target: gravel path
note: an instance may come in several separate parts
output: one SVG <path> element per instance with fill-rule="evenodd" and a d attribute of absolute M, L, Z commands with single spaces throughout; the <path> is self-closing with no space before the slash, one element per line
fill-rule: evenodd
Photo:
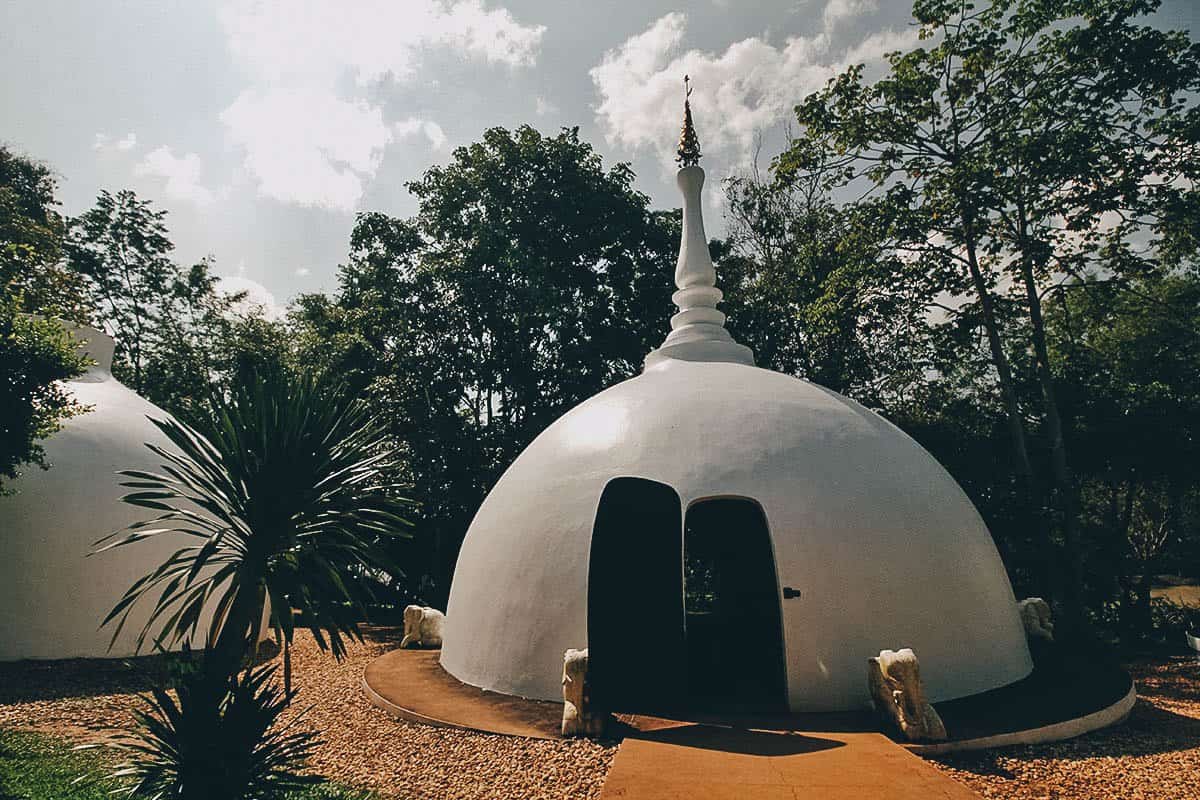
<path fill-rule="evenodd" d="M 954 754 L 936 759 L 932 762 L 986 797 L 1010 800 L 1094 800 L 1109 799 L 1181 800 L 1200 797 L 1200 667 L 1194 657 L 1182 657 L 1130 665 L 1140 697 L 1129 719 L 1124 724 L 1067 741 L 1002 749 L 990 752 Z"/>
<path fill-rule="evenodd" d="M 300 691 L 297 708 L 308 708 L 304 724 L 321 731 L 324 740 L 311 764 L 313 770 L 342 783 L 376 789 L 382 798 L 596 798 L 616 751 L 612 743 L 534 741 L 423 726 L 394 720 L 368 703 L 359 686 L 364 667 L 372 658 L 397 646 L 398 635 L 391 629 L 376 629 L 340 665 L 319 651 L 309 636 L 300 633 L 293 654 L 294 680 Z M 1200 796 L 1200 665 L 1190 657 L 1139 663 L 1132 666 L 1141 698 L 1127 724 L 1066 742 L 944 757 L 932 762 L 987 797 L 1021 800 L 1181 799 Z M 116 665 L 97 662 L 0 664 L 0 727 L 33 729 L 78 740 L 100 741 L 128 725 L 129 710 L 139 704 L 136 693 L 147 688 L 147 678 Z"/>
<path fill-rule="evenodd" d="M 371 659 L 399 645 L 399 636 L 378 630 L 362 647 L 355 647 L 341 666 L 319 651 L 307 637 L 293 651 L 294 684 L 301 690 L 297 705 L 312 706 L 304 721 L 323 733 L 324 743 L 311 763 L 315 771 L 345 783 L 365 786 L 403 798 L 596 798 L 616 752 L 615 744 L 604 746 L 583 740 L 565 741 L 529 740 L 426 726 L 396 720 L 368 703 L 361 688 L 362 671 Z"/>
<path fill-rule="evenodd" d="M 308 633 L 299 632 L 292 652 L 294 685 L 300 690 L 294 707 L 305 712 L 303 724 L 321 732 L 323 742 L 310 762 L 312 770 L 341 783 L 373 789 L 385 798 L 434 798 L 452 800 L 495 798 L 596 798 L 616 752 L 615 743 L 597 744 L 584 740 L 538 741 L 430 727 L 396 720 L 367 702 L 360 685 L 366 663 L 399 645 L 399 633 L 391 629 L 368 630 L 365 643 L 351 646 L 348 657 L 339 664 L 318 649 Z M 140 705 L 136 692 L 149 688 L 147 678 L 118 664 L 90 661 L 0 664 L 0 727 L 36 730 L 81 741 L 103 741 L 129 725 L 129 710 Z"/>

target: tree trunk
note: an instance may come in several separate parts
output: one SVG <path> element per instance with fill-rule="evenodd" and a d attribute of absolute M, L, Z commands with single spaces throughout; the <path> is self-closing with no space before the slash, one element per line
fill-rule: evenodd
<path fill-rule="evenodd" d="M 284 642 L 283 664 L 284 666 L 284 689 L 286 697 L 289 704 L 293 693 L 292 690 L 292 671 L 290 651 L 290 640 L 285 637 Z"/>
<path fill-rule="evenodd" d="M 261 619 L 263 608 L 257 571 L 244 569 L 239 582 L 239 590 L 219 631 L 216 642 L 206 658 L 206 670 L 211 670 L 214 675 L 232 676 L 239 672 L 248 655 L 252 652 L 250 640 L 253 630 L 257 628 L 257 621 Z"/>
<path fill-rule="evenodd" d="M 1120 544 L 1120 556 L 1117 579 L 1121 592 L 1120 596 L 1119 617 L 1122 638 L 1132 642 L 1140 641 L 1142 633 L 1137 618 L 1137 600 L 1135 575 L 1129 574 L 1132 561 L 1129 555 L 1131 551 L 1129 536 L 1133 508 L 1138 487 L 1131 479 L 1126 489 L 1123 503 L 1119 512 L 1114 507 L 1113 514 L 1114 537 Z M 1112 502 L 1116 504 L 1114 487 L 1114 498 Z"/>
<path fill-rule="evenodd" d="M 1135 619 L 1140 636 L 1148 639 L 1153 637 L 1152 591 L 1154 575 L 1153 563 L 1149 562 L 1144 562 L 1142 572 L 1135 585 Z"/>
<path fill-rule="evenodd" d="M 1010 364 L 1004 350 L 995 313 L 994 299 L 980 268 L 977 255 L 977 244 L 970 215 L 963 211 L 963 231 L 969 273 L 981 307 L 984 327 L 993 364 L 996 370 L 1013 453 L 1018 507 L 1023 511 L 1023 521 L 1043 542 L 1040 559 L 1036 566 L 1038 573 L 1036 579 L 1038 592 L 1050 596 L 1055 585 L 1054 550 L 1041 514 L 1036 497 L 1033 468 L 1028 452 L 1026 432 L 1017 401 L 1014 381 Z"/>
<path fill-rule="evenodd" d="M 1083 591 L 1083 561 L 1077 490 L 1069 464 L 1064 435 L 1064 429 L 1049 359 L 1044 320 L 1029 247 L 1023 206 L 1018 205 L 1019 224 L 1018 243 L 1021 249 L 1019 261 L 1022 278 L 1025 286 L 1039 385 L 1044 407 L 1046 431 L 1050 444 L 1054 501 L 1063 517 L 1063 530 L 1066 567 L 1063 596 L 1064 611 L 1069 625 L 1079 632 L 1086 630 Z"/>
<path fill-rule="evenodd" d="M 994 300 L 978 265 L 974 242 L 967 244 L 968 264 L 972 281 L 981 305 L 984 326 L 993 363 L 998 373 L 1002 402 L 1005 409 L 1014 457 L 1014 465 L 1018 478 L 1026 488 L 1033 488 L 1033 469 L 1028 453 L 1026 437 L 1017 402 L 1011 368 L 1004 350 L 994 309 Z"/>

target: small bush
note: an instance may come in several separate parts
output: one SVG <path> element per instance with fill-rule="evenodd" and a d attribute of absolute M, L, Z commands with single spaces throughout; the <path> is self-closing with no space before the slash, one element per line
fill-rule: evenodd
<path fill-rule="evenodd" d="M 232 679 L 208 674 L 202 666 L 181 676 L 174 696 L 164 689 L 153 689 L 149 710 L 136 712 L 139 732 L 119 745 L 133 756 L 112 774 L 113 779 L 133 781 L 121 793 L 135 798 L 171 797 L 183 800 L 275 800 L 322 781 L 319 777 L 299 773 L 304 761 L 316 744 L 315 734 L 279 724 L 279 716 L 292 698 L 272 680 L 277 668 L 269 665 L 246 671 Z"/>
<path fill-rule="evenodd" d="M 1200 635 L 1200 608 L 1161 598 L 1154 598 L 1151 602 L 1151 620 L 1156 636 L 1172 644 L 1182 642 L 1184 633 L 1189 632 L 1195 635 Z"/>

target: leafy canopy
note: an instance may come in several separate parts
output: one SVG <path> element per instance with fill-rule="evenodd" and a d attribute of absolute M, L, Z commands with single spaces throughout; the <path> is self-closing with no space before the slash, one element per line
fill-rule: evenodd
<path fill-rule="evenodd" d="M 408 187 L 420 202 L 417 215 L 404 221 L 376 213 L 360 214 L 352 236 L 350 262 L 342 268 L 336 298 L 302 297 L 299 312 L 316 333 L 321 361 L 362 389 L 383 412 L 396 439 L 404 443 L 404 476 L 424 502 L 419 522 L 434 551 L 429 557 L 442 592 L 466 526 L 488 488 L 531 439 L 568 408 L 640 369 L 641 361 L 666 333 L 677 220 L 649 211 L 647 198 L 633 188 L 633 173 L 626 163 L 608 167 L 573 128 L 548 137 L 525 125 L 517 130 L 489 129 L 479 142 L 455 150 L 449 164 L 432 168 Z"/>
<path fill-rule="evenodd" d="M 60 325 L 51 320 L 32 318 L 28 314 L 82 316 L 88 304 L 80 281 L 60 264 L 65 226 L 56 209 L 56 183 L 49 169 L 0 145 L 0 494 L 7 492 L 3 481 L 18 476 L 22 463 L 48 467 L 40 441 L 54 433 L 65 419 L 82 411 L 59 382 L 79 374 L 85 365 Z"/>
<path fill-rule="evenodd" d="M 204 396 L 211 384 L 212 361 L 211 342 L 223 335 L 233 305 L 245 295 L 222 295 L 216 291 L 217 278 L 208 259 L 183 269 L 171 259 L 173 248 L 166 225 L 166 213 L 127 189 L 114 194 L 103 189 L 91 209 L 71 221 L 66 249 L 70 268 L 84 279 L 96 305 L 96 323 L 110 332 L 116 340 L 113 375 L 150 400 L 175 411 L 192 399 Z"/>

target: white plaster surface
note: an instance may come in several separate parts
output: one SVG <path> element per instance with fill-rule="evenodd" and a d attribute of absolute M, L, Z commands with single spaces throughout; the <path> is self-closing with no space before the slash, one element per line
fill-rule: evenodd
<path fill-rule="evenodd" d="M 676 176 L 683 200 L 683 226 L 680 249 L 674 278 L 677 289 L 671 298 L 679 310 L 670 320 L 671 330 L 662 345 L 647 356 L 645 363 L 648 368 L 668 358 L 708 362 L 723 361 L 752 365 L 754 361 L 751 349 L 734 341 L 724 326 L 727 316 L 716 307 L 724 295 L 716 286 L 716 276 L 703 223 L 701 197 L 705 176 L 703 169 L 695 165 L 680 169 Z"/>
<path fill-rule="evenodd" d="M 118 470 L 133 469 L 159 472 L 159 459 L 143 444 L 148 441 L 165 446 L 169 443 L 146 417 L 165 418 L 167 414 L 111 377 L 112 340 L 95 329 L 80 328 L 77 335 L 90 342 L 82 349 L 100 363 L 66 385 L 77 400 L 93 410 L 66 421 L 62 429 L 43 442 L 52 469 L 45 471 L 31 466 L 11 486 L 18 494 L 0 497 L 0 660 L 130 656 L 134 653 L 135 639 L 150 610 L 132 616 L 111 652 L 108 647 L 114 628 L 98 626 L 128 587 L 189 541 L 185 536 L 167 535 L 88 558 L 95 540 L 155 513 L 120 502 L 127 490 L 119 486 Z"/>
<path fill-rule="evenodd" d="M 789 701 L 796 712 L 861 708 L 870 704 L 862 664 L 885 648 L 910 647 L 920 654 L 927 695 L 933 703 L 992 689 L 1027 676 L 1032 666 L 1014 595 L 990 535 L 972 504 L 947 472 L 912 439 L 884 419 L 837 393 L 788 376 L 739 363 L 685 361 L 666 357 L 646 371 L 591 398 L 551 425 L 512 464 L 480 507 L 462 546 L 450 595 L 441 663 L 465 683 L 504 693 L 549 700 L 560 698 L 562 652 L 587 644 L 587 571 L 594 516 L 606 482 L 622 475 L 662 481 L 676 490 L 685 504 L 714 496 L 744 496 L 760 502 L 770 527 L 780 585 L 801 589 L 802 597 L 782 601 Z M 637 618 L 638 586 L 629 586 L 628 607 L 611 611 Z"/>

